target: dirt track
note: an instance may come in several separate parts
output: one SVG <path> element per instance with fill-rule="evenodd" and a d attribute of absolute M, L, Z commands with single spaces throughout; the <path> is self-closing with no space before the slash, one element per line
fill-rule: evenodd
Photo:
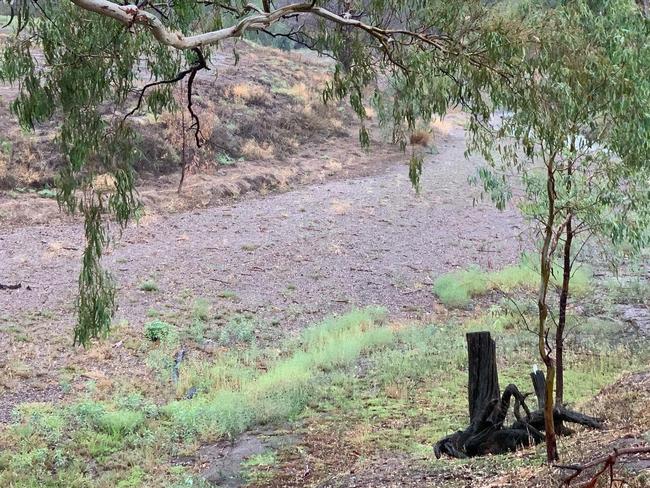
<path fill-rule="evenodd" d="M 515 260 L 521 249 L 517 241 L 521 222 L 515 211 L 498 212 L 488 202 L 473 206 L 471 195 L 477 192 L 466 184 L 476 162 L 463 160 L 463 130 L 455 123 L 449 135 L 437 145 L 439 153 L 426 163 L 422 194 L 416 195 L 407 179 L 407 168 L 400 164 L 388 169 L 383 174 L 311 186 L 283 194 L 249 199 L 232 205 L 167 216 L 154 216 L 127 230 L 106 261 L 120 283 L 120 315 L 136 325 L 144 319 L 149 308 L 170 304 L 182 289 L 218 302 L 237 302 L 239 308 L 292 325 L 291 315 L 299 316 L 297 322 L 312 321 L 325 314 L 355 306 L 382 304 L 395 314 L 430 310 L 433 299 L 429 285 L 438 274 L 472 264 L 491 269 Z M 20 314 L 34 309 L 69 310 L 74 296 L 81 246 L 81 229 L 76 225 L 53 225 L 21 228 L 1 236 L 0 258 L 2 283 L 19 282 L 32 289 L 0 293 L 0 306 L 6 314 Z M 139 283 L 153 277 L 161 291 L 147 294 L 138 290 Z M 237 295 L 224 300 L 217 298 L 225 289 Z"/>

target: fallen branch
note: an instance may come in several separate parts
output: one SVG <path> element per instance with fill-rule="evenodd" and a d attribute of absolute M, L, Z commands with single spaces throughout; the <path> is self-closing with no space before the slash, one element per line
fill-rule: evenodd
<path fill-rule="evenodd" d="M 23 286 L 22 285 L 21 283 L 11 285 L 7 285 L 0 283 L 0 290 L 14 290 L 19 289 Z"/>
<path fill-rule="evenodd" d="M 563 480 L 562 486 L 570 486 L 573 481 L 582 474 L 585 470 L 602 464 L 601 468 L 592 478 L 581 485 L 584 488 L 594 488 L 600 478 L 605 472 L 609 471 L 610 481 L 613 485 L 614 477 L 613 466 L 621 456 L 625 456 L 635 454 L 650 453 L 650 446 L 636 447 L 618 449 L 614 449 L 612 453 L 602 456 L 584 464 L 578 465 L 563 465 L 555 464 L 554 467 L 562 469 L 573 470 L 572 474 Z"/>

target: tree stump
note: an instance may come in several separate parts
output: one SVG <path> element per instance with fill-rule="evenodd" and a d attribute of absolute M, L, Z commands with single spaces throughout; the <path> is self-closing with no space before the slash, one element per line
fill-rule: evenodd
<path fill-rule="evenodd" d="M 543 411 L 545 406 L 545 376 L 543 372 L 535 368 L 533 372 L 530 374 L 533 386 L 534 392 L 536 396 L 537 400 L 537 409 Z"/>
<path fill-rule="evenodd" d="M 437 459 L 443 454 L 458 458 L 463 458 L 491 454 L 501 454 L 542 442 L 544 438 L 544 372 L 536 371 L 531 374 L 534 390 L 537 397 L 538 409 L 531 413 L 525 401 L 527 395 L 522 395 L 516 386 L 510 383 L 500 395 L 496 357 L 496 345 L 489 332 L 467 333 L 468 355 L 468 402 L 470 423 L 468 427 L 438 441 L 433 447 Z M 555 407 L 554 418 L 556 422 L 572 422 L 594 428 L 602 428 L 602 420 L 568 410 L 563 407 Z M 510 427 L 505 427 L 504 423 L 513 397 L 514 401 L 513 413 L 516 420 Z M 524 410 L 525 415 L 523 418 L 520 409 Z"/>
<path fill-rule="evenodd" d="M 468 357 L 468 372 L 469 376 L 468 387 L 468 401 L 469 407 L 470 423 L 474 422 L 478 416 L 480 416 L 487 404 L 492 400 L 500 396 L 496 358 L 496 343 L 491 337 L 489 332 L 476 332 L 466 334 Z"/>

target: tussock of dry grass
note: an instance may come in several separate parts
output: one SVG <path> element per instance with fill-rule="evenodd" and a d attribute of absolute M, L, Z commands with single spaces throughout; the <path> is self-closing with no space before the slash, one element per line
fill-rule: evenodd
<path fill-rule="evenodd" d="M 440 118 L 435 118 L 431 123 L 431 129 L 433 133 L 444 136 L 448 136 L 451 130 L 453 125 L 449 120 Z"/>
<path fill-rule="evenodd" d="M 258 84 L 237 83 L 230 86 L 227 91 L 230 97 L 236 101 L 242 102 L 248 104 L 260 104 L 267 103 L 270 99 L 269 90 Z"/>
<path fill-rule="evenodd" d="M 249 139 L 242 144 L 241 153 L 246 159 L 257 160 L 265 160 L 272 159 L 275 155 L 275 146 L 271 143 L 259 143 L 253 139 Z"/>
<path fill-rule="evenodd" d="M 411 145 L 417 145 L 427 147 L 429 146 L 432 140 L 432 136 L 430 132 L 423 130 L 416 130 L 411 134 L 409 139 Z"/>
<path fill-rule="evenodd" d="M 312 94 L 308 88 L 306 84 L 301 82 L 294 85 L 287 90 L 287 93 L 295 98 L 299 99 L 306 102 L 312 98 Z"/>
<path fill-rule="evenodd" d="M 115 190 L 116 186 L 116 180 L 111 174 L 105 173 L 96 176 L 92 182 L 92 187 L 94 191 L 98 194 L 104 194 L 111 193 Z"/>

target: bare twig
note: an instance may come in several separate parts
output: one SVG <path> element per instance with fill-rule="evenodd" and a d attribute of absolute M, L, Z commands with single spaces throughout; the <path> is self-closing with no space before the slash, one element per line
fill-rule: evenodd
<path fill-rule="evenodd" d="M 591 478 L 581 486 L 591 488 L 595 487 L 598 480 L 606 471 L 609 471 L 610 480 L 611 484 L 615 481 L 613 475 L 613 467 L 620 457 L 635 454 L 650 453 L 650 446 L 644 446 L 642 447 L 633 447 L 629 448 L 615 449 L 609 454 L 597 458 L 584 464 L 565 465 L 555 464 L 554 467 L 569 470 L 575 471 L 563 480 L 561 486 L 570 486 L 572 482 L 588 469 L 602 464 L 601 469 Z"/>

